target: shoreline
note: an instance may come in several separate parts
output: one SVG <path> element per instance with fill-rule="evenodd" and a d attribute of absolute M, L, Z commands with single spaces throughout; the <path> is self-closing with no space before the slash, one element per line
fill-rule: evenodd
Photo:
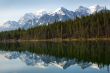
<path fill-rule="evenodd" d="M 71 42 L 74 41 L 72 42 L 77 41 L 110 41 L 110 38 L 86 38 L 88 39 L 82 38 L 70 38 L 66 39 L 57 38 L 53 39 L 49 39 L 35 40 L 12 40 L 14 39 L 8 40 L 0 41 L 0 43 L 5 42 Z"/>

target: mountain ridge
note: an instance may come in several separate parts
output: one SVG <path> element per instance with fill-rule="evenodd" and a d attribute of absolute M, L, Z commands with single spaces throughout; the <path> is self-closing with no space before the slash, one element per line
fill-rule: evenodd
<path fill-rule="evenodd" d="M 83 6 L 79 6 L 79 8 L 78 8 L 74 11 L 69 10 L 63 7 L 61 7 L 56 10 L 52 12 L 49 12 L 43 11 L 38 14 L 32 13 L 27 13 L 17 21 L 8 21 L 4 23 L 3 27 L 0 28 L 5 28 L 1 31 L 10 30 L 15 30 L 19 28 L 27 29 L 30 28 L 41 25 L 45 24 L 52 23 L 60 21 L 65 21 L 71 19 L 73 20 L 77 17 L 87 16 L 94 13 L 95 12 L 96 12 L 100 11 L 104 9 L 104 7 L 97 5 L 89 7 L 88 8 Z M 8 27 L 4 26 L 8 24 L 9 26 Z M 17 27 L 12 27 L 15 26 Z"/>

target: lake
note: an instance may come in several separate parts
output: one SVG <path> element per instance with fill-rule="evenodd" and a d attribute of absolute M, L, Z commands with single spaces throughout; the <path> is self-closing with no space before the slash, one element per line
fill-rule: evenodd
<path fill-rule="evenodd" d="M 79 41 L 75 42 L 24 42 L 18 43 L 20 42 L 12 43 L 0 43 L 0 73 L 109 73 L 110 67 L 110 41 Z"/>

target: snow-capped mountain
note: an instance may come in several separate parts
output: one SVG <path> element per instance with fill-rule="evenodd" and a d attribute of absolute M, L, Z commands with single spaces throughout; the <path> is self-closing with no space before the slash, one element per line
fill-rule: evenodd
<path fill-rule="evenodd" d="M 4 23 L 4 26 L 7 27 L 13 26 L 13 28 L 18 27 L 19 27 L 19 23 L 15 21 L 6 21 L 8 22 Z"/>
<path fill-rule="evenodd" d="M 3 29 L 4 30 L 14 30 L 20 28 L 20 26 L 19 22 L 13 21 L 8 21 L 4 23 L 3 26 L 0 27 L 2 32 Z"/>
<path fill-rule="evenodd" d="M 95 6 L 91 6 L 89 7 L 91 14 L 95 12 L 98 12 L 104 9 L 105 9 L 105 7 L 97 5 L 93 5 Z"/>
<path fill-rule="evenodd" d="M 70 19 L 74 19 L 76 17 L 74 12 L 72 11 L 70 11 L 62 7 L 60 8 L 59 8 L 56 10 L 52 12 L 47 13 L 49 12 L 43 12 L 45 11 L 35 14 L 31 13 L 25 14 L 21 19 L 20 17 L 19 24 L 23 25 L 23 28 L 28 28 L 36 26 L 43 24 L 54 23 L 52 22 L 59 21 L 64 21 Z"/>
<path fill-rule="evenodd" d="M 57 15 L 62 16 L 60 15 L 65 16 L 66 16 L 71 19 L 74 19 L 75 15 L 76 14 L 72 11 L 65 9 L 67 8 L 62 7 L 57 9 L 53 12 L 52 16 L 53 15 Z"/>
<path fill-rule="evenodd" d="M 38 22 L 38 18 L 39 16 L 34 15 L 36 14 L 30 13 L 26 13 L 24 16 L 19 19 L 19 21 L 18 21 L 21 26 L 21 27 L 26 28 L 32 27 L 33 26 Z"/>
<path fill-rule="evenodd" d="M 38 23 L 39 24 L 45 24 L 52 23 L 56 21 L 64 21 L 70 19 L 74 19 L 75 15 L 74 17 L 74 12 L 72 11 L 70 11 L 62 7 L 60 8 L 58 8 L 58 9 L 54 11 L 43 15 L 39 18 Z"/>
<path fill-rule="evenodd" d="M 87 8 L 88 7 L 79 6 L 79 8 L 74 11 L 69 10 L 63 7 L 59 8 L 54 11 L 50 12 L 42 11 L 39 12 L 39 11 L 36 13 L 26 13 L 24 16 L 20 18 L 18 22 L 14 21 L 9 21 L 5 23 L 4 24 L 4 28 L 9 28 L 6 30 L 12 29 L 12 30 L 16 29 L 20 27 L 21 28 L 27 29 L 33 27 L 45 24 L 53 23 L 57 21 L 65 21 L 71 19 L 73 20 L 77 17 L 87 16 L 97 11 L 97 12 L 103 10 L 104 8 L 104 7 L 97 5 L 93 6 L 91 6 Z"/>
<path fill-rule="evenodd" d="M 78 9 L 77 8 L 75 12 L 77 16 L 78 17 L 86 16 L 90 14 L 90 9 L 82 6 L 81 5 Z"/>

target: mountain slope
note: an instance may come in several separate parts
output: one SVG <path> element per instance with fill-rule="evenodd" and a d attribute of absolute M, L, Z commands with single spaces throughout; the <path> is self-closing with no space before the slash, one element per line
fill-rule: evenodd
<path fill-rule="evenodd" d="M 86 16 L 90 15 L 90 9 L 82 6 L 81 5 L 78 9 L 77 8 L 75 12 L 77 16 L 78 17 Z"/>
<path fill-rule="evenodd" d="M 7 23 L 6 21 L 2 27 L 0 27 L 2 32 L 3 29 L 4 30 L 15 30 L 19 28 L 20 28 L 20 24 L 18 22 L 14 21 L 7 21 Z"/>

